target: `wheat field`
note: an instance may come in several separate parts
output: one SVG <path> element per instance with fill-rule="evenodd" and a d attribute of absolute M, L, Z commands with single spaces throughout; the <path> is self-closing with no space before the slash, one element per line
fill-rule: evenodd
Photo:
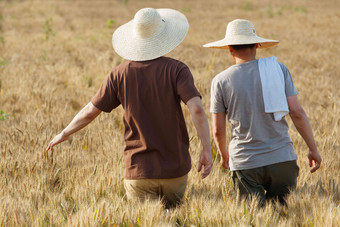
<path fill-rule="evenodd" d="M 254 0 L 211 0 L 162 0 L 38 1 L 0 0 L 0 208 L 0 226 L 340 226 L 340 81 L 340 38 L 340 0 L 288 0 L 284 1 Z M 114 51 L 111 44 L 112 33 L 119 26 L 129 21 L 139 9 L 144 7 L 171 8 L 181 11 L 187 16 L 190 26 L 188 35 L 182 44 L 168 55 L 186 63 L 192 71 L 210 122 L 209 106 L 210 82 L 216 74 L 233 64 L 232 59 L 227 51 L 201 48 L 203 44 L 224 38 L 227 22 L 237 18 L 249 19 L 253 22 L 259 36 L 280 40 L 278 47 L 258 51 L 258 57 L 266 57 L 274 55 L 290 69 L 295 85 L 300 93 L 298 97 L 309 117 L 323 162 L 321 168 L 314 174 L 310 174 L 307 158 L 307 146 L 294 128 L 289 117 L 290 133 L 296 149 L 300 171 L 297 189 L 288 196 L 288 209 L 269 205 L 263 209 L 257 209 L 255 199 L 248 201 L 240 200 L 233 190 L 229 172 L 221 169 L 213 140 L 214 165 L 210 176 L 202 180 L 196 170 L 201 147 L 187 108 L 183 105 L 188 128 L 193 168 L 189 174 L 189 181 L 183 205 L 167 214 L 159 202 L 147 202 L 143 204 L 126 200 L 123 182 L 123 136 L 122 107 L 117 108 L 109 114 L 103 113 L 88 126 L 72 136 L 69 140 L 55 147 L 53 152 L 44 151 L 50 140 L 66 126 L 80 109 L 88 103 L 109 71 L 123 61 Z"/>

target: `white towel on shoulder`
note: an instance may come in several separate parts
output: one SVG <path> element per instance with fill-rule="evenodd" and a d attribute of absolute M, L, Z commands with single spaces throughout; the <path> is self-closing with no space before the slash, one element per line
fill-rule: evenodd
<path fill-rule="evenodd" d="M 285 85 L 284 76 L 281 68 L 278 62 L 277 63 L 277 58 L 273 56 L 268 58 L 260 58 L 258 63 L 260 76 L 261 80 L 265 111 L 267 113 L 273 113 L 275 121 L 280 121 L 285 115 L 289 113 L 288 105 L 287 100 L 285 93 Z"/>

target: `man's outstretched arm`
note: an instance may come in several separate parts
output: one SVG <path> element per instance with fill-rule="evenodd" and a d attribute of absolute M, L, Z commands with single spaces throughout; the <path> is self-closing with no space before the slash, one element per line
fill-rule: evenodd
<path fill-rule="evenodd" d="M 322 160 L 320 155 L 318 152 L 312 129 L 307 116 L 304 110 L 300 104 L 298 100 L 297 96 L 288 96 L 287 99 L 290 115 L 291 118 L 296 128 L 306 143 L 309 149 L 308 158 L 310 167 L 312 167 L 311 172 L 312 173 L 319 169 Z M 313 161 L 315 166 L 313 167 L 313 166 Z"/>
<path fill-rule="evenodd" d="M 198 167 L 198 171 L 199 173 L 204 165 L 204 170 L 202 174 L 202 178 L 204 178 L 208 176 L 211 170 L 212 166 L 212 158 L 210 141 L 209 126 L 207 118 L 203 107 L 201 101 L 199 97 L 194 97 L 187 102 L 187 105 L 189 109 L 195 127 L 202 144 L 203 148 L 200 158 Z"/>
<path fill-rule="evenodd" d="M 223 168 L 228 169 L 229 167 L 229 154 L 227 150 L 226 133 L 226 115 L 225 111 L 220 113 L 213 113 L 212 116 L 212 124 L 214 140 L 219 150 L 221 157 L 221 162 L 220 162 Z"/>
<path fill-rule="evenodd" d="M 54 146 L 66 140 L 69 136 L 83 128 L 96 118 L 102 111 L 97 108 L 90 102 L 73 118 L 73 119 L 70 123 L 62 132 L 55 136 L 49 144 L 47 148 L 47 150 L 52 150 Z"/>

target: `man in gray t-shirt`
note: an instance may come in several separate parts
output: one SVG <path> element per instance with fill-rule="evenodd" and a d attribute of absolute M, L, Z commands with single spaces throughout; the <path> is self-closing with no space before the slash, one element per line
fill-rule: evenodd
<path fill-rule="evenodd" d="M 267 79 L 279 78 L 277 83 L 282 84 L 282 90 L 271 90 L 275 93 L 282 92 L 284 100 L 274 100 L 275 107 L 280 101 L 280 108 L 284 109 L 286 105 L 295 126 L 309 147 L 308 156 L 311 168 L 315 164 L 310 172 L 314 172 L 320 167 L 321 159 L 317 149 L 312 130 L 307 117 L 297 98 L 298 93 L 293 83 L 289 70 L 281 63 L 275 62 L 271 65 L 260 66 L 256 56 L 256 49 L 277 45 L 278 41 L 261 38 L 257 36 L 253 25 L 250 21 L 237 19 L 229 23 L 227 28 L 226 37 L 222 40 L 205 45 L 205 47 L 228 49 L 236 64 L 221 72 L 213 79 L 211 87 L 211 105 L 210 109 L 213 119 L 214 138 L 221 155 L 221 163 L 223 167 L 232 171 L 232 176 L 235 187 L 244 195 L 254 194 L 260 197 L 261 205 L 268 199 L 277 199 L 285 205 L 284 197 L 289 193 L 290 189 L 295 188 L 299 169 L 296 163 L 297 157 L 291 140 L 288 134 L 288 125 L 284 118 L 278 119 L 274 118 L 274 112 L 267 111 L 268 101 L 268 95 L 267 90 L 274 89 L 264 85 Z M 274 74 L 263 78 L 263 69 L 260 73 L 260 67 L 275 67 L 279 69 Z M 228 151 L 226 141 L 226 116 L 231 125 L 231 138 Z M 270 73 L 274 72 L 271 68 Z"/>
<path fill-rule="evenodd" d="M 237 64 L 230 67 L 216 76 L 212 81 L 211 92 L 211 103 L 210 112 L 215 113 L 227 113 L 228 121 L 232 123 L 231 136 L 229 147 L 230 160 L 229 165 L 231 170 L 239 170 L 250 169 L 281 162 L 295 160 L 297 159 L 291 140 L 288 134 L 288 125 L 283 117 L 279 122 L 273 120 L 273 115 L 264 112 L 264 104 L 258 65 L 258 59 L 241 64 Z M 285 83 L 285 93 L 287 97 L 297 95 L 298 93 L 294 86 L 291 76 L 287 68 L 282 64 L 280 64 L 281 68 L 284 73 Z"/>

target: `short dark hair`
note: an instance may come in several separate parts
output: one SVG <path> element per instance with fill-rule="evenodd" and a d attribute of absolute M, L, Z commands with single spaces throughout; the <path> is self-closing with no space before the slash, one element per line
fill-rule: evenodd
<path fill-rule="evenodd" d="M 231 47 L 235 50 L 238 50 L 250 48 L 251 49 L 255 47 L 255 43 L 253 44 L 249 44 L 235 45 L 228 45 Z"/>

